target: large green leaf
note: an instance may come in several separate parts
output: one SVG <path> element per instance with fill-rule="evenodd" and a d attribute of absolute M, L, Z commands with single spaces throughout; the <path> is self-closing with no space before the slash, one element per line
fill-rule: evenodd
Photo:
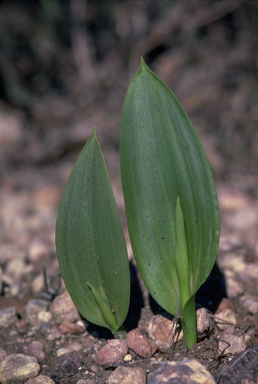
<path fill-rule="evenodd" d="M 219 239 L 219 217 L 217 197 L 212 174 L 206 154 L 197 133 L 185 112 L 173 93 L 146 65 L 143 60 L 130 85 L 125 99 L 121 122 L 120 148 L 122 181 L 129 232 L 134 254 L 138 267 L 146 286 L 153 297 L 163 308 L 174 315 L 182 311 L 182 299 L 180 293 L 180 284 L 175 263 L 176 239 L 176 209 L 178 196 L 178 215 L 179 234 L 185 232 L 189 262 L 190 294 L 193 297 L 209 275 L 216 259 Z"/>
<path fill-rule="evenodd" d="M 128 312 L 130 293 L 130 286 L 129 265 L 125 239 L 114 195 L 102 153 L 94 130 L 92 134 L 82 151 L 76 163 L 68 181 L 60 204 L 56 227 L 56 245 L 58 260 L 63 278 L 68 291 L 80 313 L 91 322 L 101 326 L 108 327 L 114 332 L 122 325 Z"/>

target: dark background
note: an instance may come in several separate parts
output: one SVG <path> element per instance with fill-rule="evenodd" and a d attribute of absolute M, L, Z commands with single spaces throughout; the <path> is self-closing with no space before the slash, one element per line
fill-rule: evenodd
<path fill-rule="evenodd" d="M 0 3 L 0 175 L 6 182 L 6 175 L 21 169 L 56 167 L 64 160 L 71 159 L 71 165 L 95 126 L 104 153 L 114 153 L 106 158 L 111 177 L 119 176 L 119 125 L 123 102 L 128 86 L 143 57 L 152 70 L 166 82 L 176 95 L 193 122 L 205 146 L 216 179 L 228 182 L 257 196 L 256 179 L 258 159 L 258 82 L 258 1 L 228 0 L 213 1 L 207 0 L 49 0 L 5 0 Z"/>

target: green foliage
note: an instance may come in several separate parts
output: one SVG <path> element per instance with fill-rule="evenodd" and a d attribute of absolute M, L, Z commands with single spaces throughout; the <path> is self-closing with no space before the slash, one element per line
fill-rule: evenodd
<path fill-rule="evenodd" d="M 126 96 L 122 113 L 120 142 L 121 164 L 121 174 L 129 233 L 135 258 L 140 272 L 146 286 L 153 297 L 165 310 L 174 315 L 181 314 L 186 344 L 191 348 L 196 341 L 196 317 L 194 303 L 196 292 L 205 281 L 210 273 L 215 261 L 219 242 L 219 215 L 216 191 L 208 160 L 201 142 L 190 120 L 172 92 L 146 65 L 143 60 L 131 83 Z"/>
<path fill-rule="evenodd" d="M 175 316 L 179 314 L 182 321 L 185 342 L 190 349 L 197 341 L 195 301 L 196 292 L 205 281 L 210 273 L 215 261 L 218 248 L 220 224 L 216 191 L 208 160 L 201 142 L 190 120 L 172 92 L 146 65 L 142 59 L 140 67 L 133 79 L 126 95 L 122 114 L 120 143 L 121 155 L 121 174 L 129 233 L 134 254 L 138 267 L 146 286 L 153 297 L 165 310 Z M 96 324 L 109 328 L 117 336 L 121 336 L 122 326 L 128 311 L 130 290 L 128 260 L 125 239 L 115 200 L 105 164 L 94 129 L 73 169 L 62 198 L 57 219 L 56 234 L 57 254 L 61 270 L 67 289 L 78 309 L 85 318 Z"/>
<path fill-rule="evenodd" d="M 56 225 L 56 245 L 58 260 L 63 278 L 68 291 L 78 310 L 85 318 L 93 323 L 107 328 L 116 333 L 123 324 L 128 312 L 130 295 L 130 282 L 128 258 L 124 234 L 114 196 L 104 160 L 94 129 L 92 134 L 82 151 L 71 174 L 62 197 Z"/>

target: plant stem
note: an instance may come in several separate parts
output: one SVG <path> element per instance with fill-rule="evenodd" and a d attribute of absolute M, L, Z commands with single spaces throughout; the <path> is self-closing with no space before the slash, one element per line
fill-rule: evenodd
<path fill-rule="evenodd" d="M 181 322 L 183 330 L 184 341 L 185 343 L 188 347 L 190 349 L 192 348 L 194 344 L 197 344 L 197 320 L 196 316 L 195 299 L 195 295 L 193 295 L 190 299 L 185 305 L 183 309 L 183 318 Z"/>
<path fill-rule="evenodd" d="M 116 339 L 126 339 L 126 336 L 127 332 L 124 326 L 122 324 L 121 327 L 116 331 L 112 331 L 112 333 Z"/>

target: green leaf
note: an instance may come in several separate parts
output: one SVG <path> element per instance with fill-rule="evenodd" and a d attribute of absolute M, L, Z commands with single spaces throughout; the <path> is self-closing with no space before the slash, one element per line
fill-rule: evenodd
<path fill-rule="evenodd" d="M 130 294 L 130 286 L 129 265 L 125 240 L 123 230 L 113 192 L 103 156 L 94 129 L 93 133 L 84 147 L 78 159 L 70 176 L 63 194 L 59 209 L 56 227 L 56 249 L 61 272 L 68 291 L 78 310 L 85 318 L 93 323 L 110 329 L 115 332 L 121 327 L 128 313 Z"/>
<path fill-rule="evenodd" d="M 197 133 L 185 112 L 173 93 L 147 66 L 143 60 L 131 83 L 126 96 L 122 113 L 120 141 L 121 173 L 129 233 L 135 258 L 144 282 L 152 296 L 165 310 L 174 315 L 184 312 L 180 287 L 184 279 L 189 278 L 190 300 L 192 304 L 193 298 L 210 273 L 215 261 L 218 247 L 220 226 L 217 196 L 215 186 L 207 157 Z M 176 244 L 177 237 L 182 233 L 184 227 L 186 252 L 175 261 L 176 247 L 182 248 L 182 244 Z M 182 263 L 188 256 L 188 268 L 181 267 L 181 272 L 186 268 L 188 277 L 178 277 L 180 258 Z M 176 228 L 176 210 L 179 221 L 179 233 Z M 178 196 L 180 208 L 176 209 Z"/>

